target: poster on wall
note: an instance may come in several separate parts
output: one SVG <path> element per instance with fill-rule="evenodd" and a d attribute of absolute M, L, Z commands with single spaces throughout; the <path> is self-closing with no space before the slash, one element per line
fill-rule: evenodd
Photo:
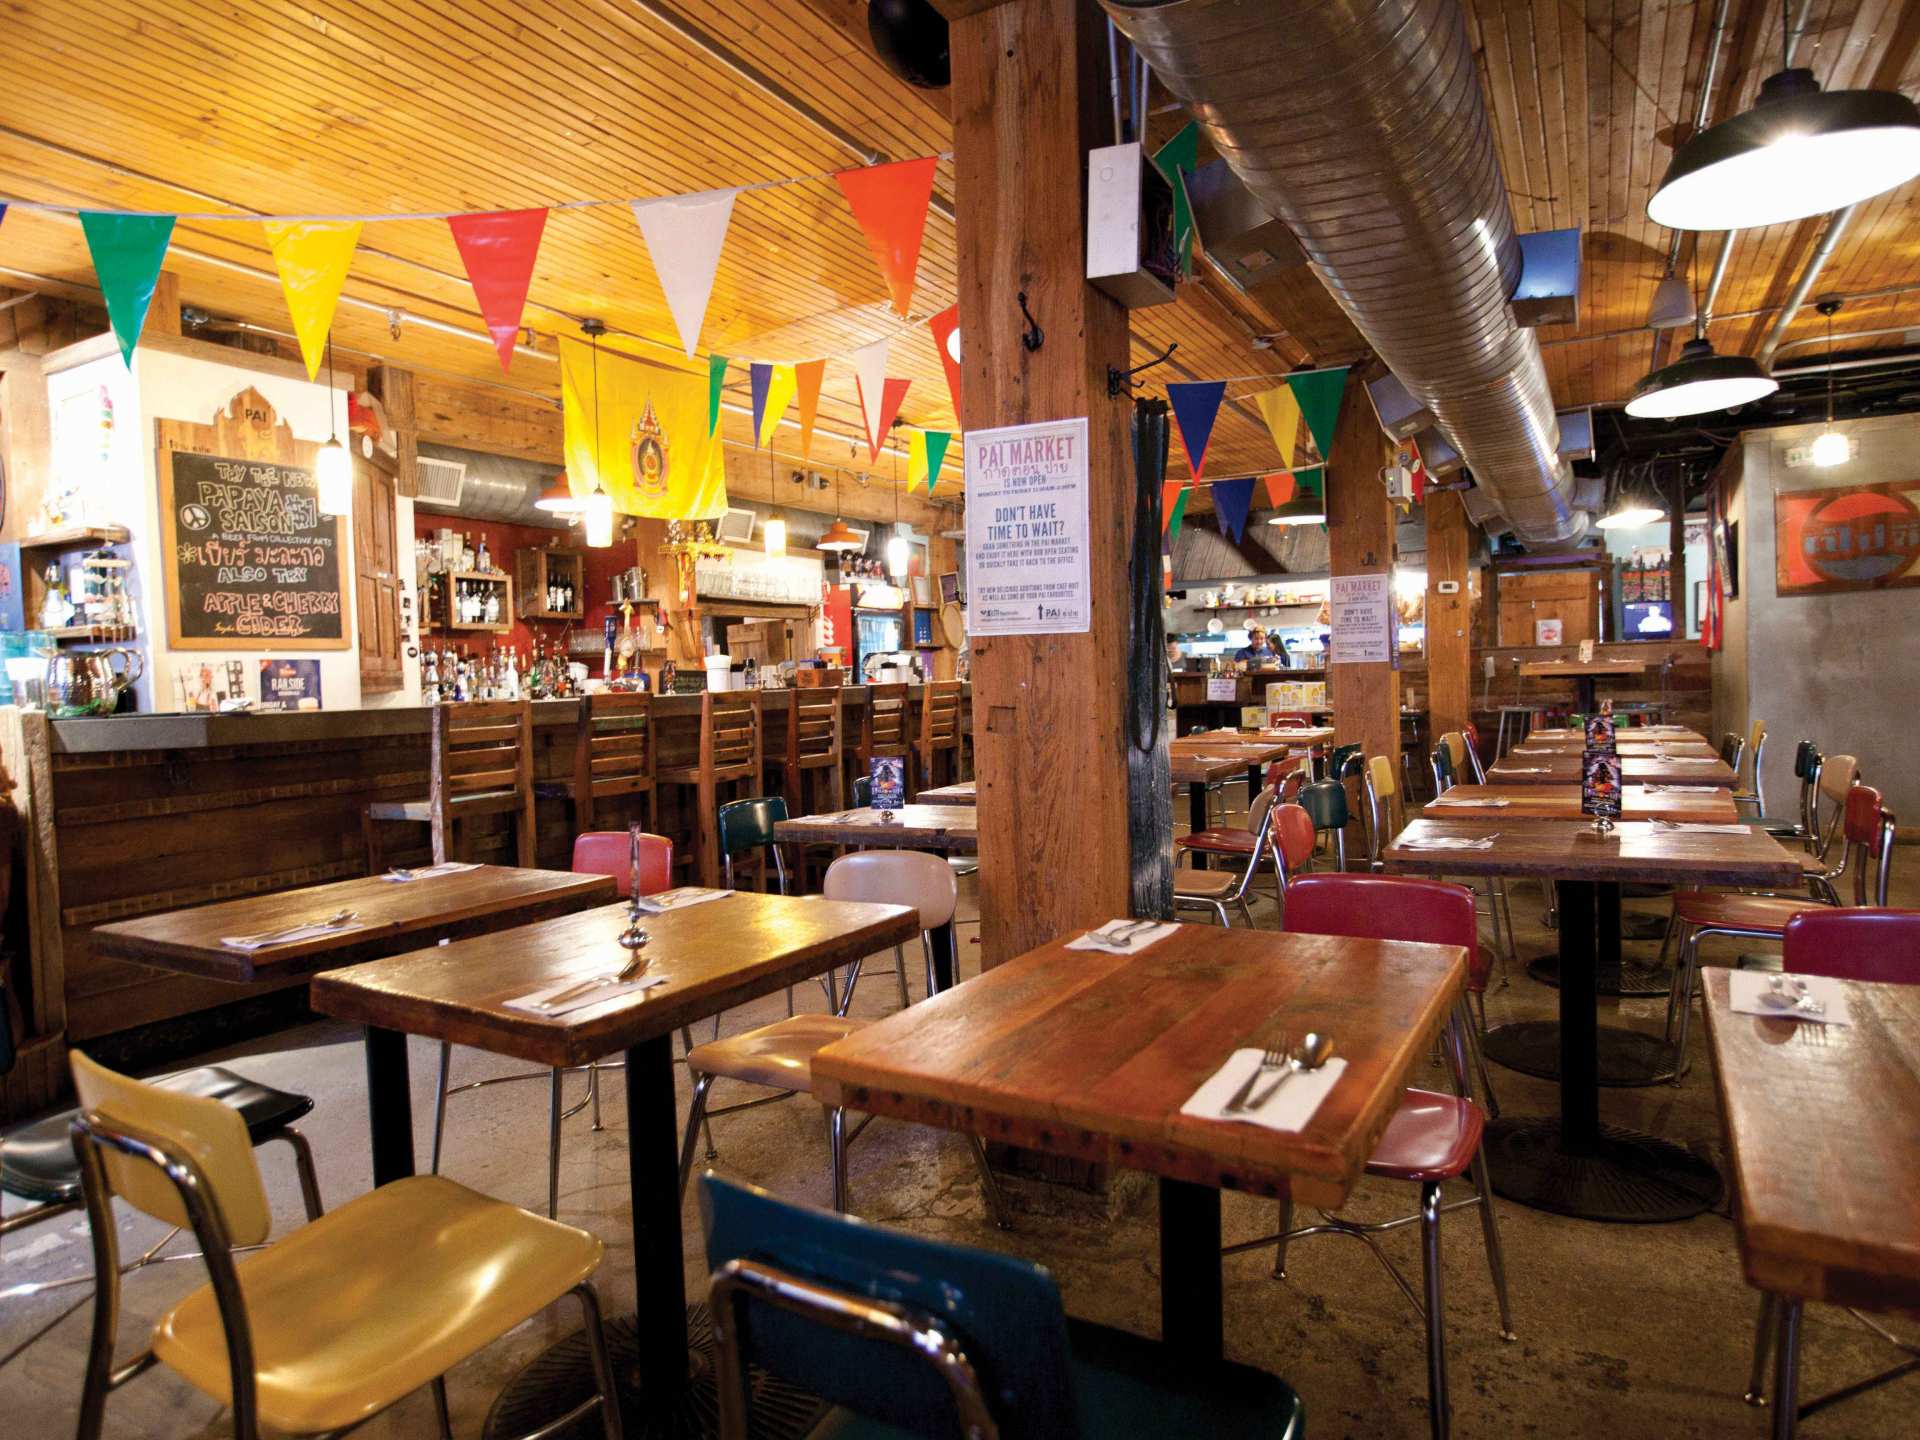
<path fill-rule="evenodd" d="M 1776 589 L 1780 595 L 1811 595 L 1920 585 L 1920 479 L 1887 483 L 1775 492 Z"/>
<path fill-rule="evenodd" d="M 1395 660 L 1394 620 L 1390 578 L 1385 572 L 1332 577 L 1329 583 L 1328 609 L 1330 629 L 1328 664 L 1383 663 Z"/>
<path fill-rule="evenodd" d="M 308 710 L 321 708 L 321 673 L 318 659 L 263 659 L 258 662 L 260 707 L 269 710 Z"/>
<path fill-rule="evenodd" d="M 974 636 L 1086 633 L 1090 629 L 1088 420 L 1080 418 L 968 432 L 965 438 L 968 630 Z"/>

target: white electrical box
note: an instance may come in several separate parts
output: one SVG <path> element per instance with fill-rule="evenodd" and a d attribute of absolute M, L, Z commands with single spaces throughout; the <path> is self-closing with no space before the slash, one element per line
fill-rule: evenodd
<path fill-rule="evenodd" d="M 1382 469 L 1381 478 L 1389 500 L 1399 503 L 1410 503 L 1413 499 L 1413 473 L 1410 467 L 1403 465 L 1393 465 Z"/>
<path fill-rule="evenodd" d="M 1173 233 L 1173 199 L 1171 185 L 1137 142 L 1091 149 L 1088 159 L 1087 279 L 1130 310 L 1171 303 L 1178 262 Z"/>

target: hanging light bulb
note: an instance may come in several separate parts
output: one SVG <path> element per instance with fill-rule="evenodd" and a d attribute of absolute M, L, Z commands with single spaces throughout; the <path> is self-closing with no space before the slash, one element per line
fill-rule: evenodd
<path fill-rule="evenodd" d="M 1654 491 L 1640 488 L 1630 483 L 1621 486 L 1613 506 L 1609 512 L 1594 522 L 1598 528 L 1609 529 L 1639 528 L 1658 523 L 1667 517 L 1665 507 L 1657 502 Z"/>
<path fill-rule="evenodd" d="M 910 549 L 906 536 L 902 533 L 899 515 L 900 494 L 899 471 L 899 453 L 896 447 L 893 456 L 893 471 L 895 507 L 894 532 L 886 546 L 886 564 L 889 575 L 896 579 L 904 578 L 908 573 L 910 558 Z"/>
<path fill-rule="evenodd" d="M 1834 429 L 1834 383 L 1832 317 L 1840 307 L 1839 298 L 1828 296 L 1817 302 L 1816 309 L 1826 318 L 1828 358 L 1826 428 L 1812 443 L 1810 457 L 1814 465 L 1821 468 L 1832 468 L 1846 463 L 1851 457 L 1851 448 L 1846 435 Z"/>
<path fill-rule="evenodd" d="M 583 527 L 585 544 L 592 548 L 607 548 L 613 544 L 614 512 L 612 497 L 597 480 L 594 491 L 583 504 Z"/>
<path fill-rule="evenodd" d="M 775 462 L 769 446 L 769 514 L 764 524 L 763 533 L 765 555 L 772 557 L 784 557 L 787 550 L 787 526 L 783 516 L 775 505 L 774 472 Z"/>
<path fill-rule="evenodd" d="M 328 516 L 345 516 L 351 513 L 352 491 L 352 467 L 350 454 L 338 438 L 334 411 L 335 397 L 331 334 L 327 342 L 329 424 L 331 437 L 319 449 L 315 462 L 316 502 L 319 513 Z"/>

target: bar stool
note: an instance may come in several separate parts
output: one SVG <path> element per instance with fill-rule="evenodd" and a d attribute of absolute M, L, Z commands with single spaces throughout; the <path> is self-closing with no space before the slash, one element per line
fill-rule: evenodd
<path fill-rule="evenodd" d="M 718 819 L 721 787 L 745 781 L 759 788 L 763 766 L 763 717 L 760 691 L 714 693 L 702 692 L 697 763 L 657 767 L 657 782 L 693 788 L 697 797 L 693 845 L 700 885 L 715 887 L 721 882 Z"/>
<path fill-rule="evenodd" d="M 650 709 L 653 696 L 643 692 L 603 692 L 582 698 L 575 738 L 572 774 L 568 779 L 540 783 L 534 788 L 538 796 L 563 799 L 571 805 L 575 834 L 595 831 L 599 802 L 632 795 L 646 796 L 646 825 L 650 831 L 658 826 L 654 768 L 655 750 Z"/>
<path fill-rule="evenodd" d="M 842 687 L 818 687 L 763 693 L 764 717 L 774 744 L 769 747 L 768 768 L 778 767 L 778 789 L 792 814 L 843 809 L 845 734 Z M 811 788 L 816 792 L 810 801 L 808 779 L 818 782 Z"/>
<path fill-rule="evenodd" d="M 524 702 L 466 702 L 431 706 L 430 793 L 424 800 L 370 802 L 363 810 L 363 834 L 371 874 L 386 869 L 378 825 L 384 821 L 429 825 L 434 864 L 462 858 L 460 824 L 492 813 L 512 816 L 517 866 L 533 868 L 536 856 L 530 703 Z"/>
<path fill-rule="evenodd" d="M 914 749 L 920 780 L 913 790 L 932 788 L 935 783 L 937 759 L 941 756 L 950 756 L 949 781 L 954 784 L 964 779 L 963 734 L 961 722 L 962 685 L 956 681 L 927 683 L 923 688 L 920 723 Z"/>
<path fill-rule="evenodd" d="M 871 761 L 877 758 L 897 758 L 904 762 L 902 768 L 911 799 L 913 745 L 909 708 L 909 687 L 901 682 L 865 685 L 867 703 L 862 712 L 859 735 L 855 745 L 856 777 L 871 780 Z"/>
<path fill-rule="evenodd" d="M 697 1047 L 688 1055 L 688 1067 L 696 1082 L 682 1146 L 680 1181 L 682 1197 L 691 1174 L 696 1134 L 705 1120 L 799 1095 L 811 1093 L 811 1059 L 819 1050 L 860 1030 L 871 1022 L 846 1015 L 861 966 L 856 960 L 834 1013 L 799 1015 Z M 824 898 L 916 906 L 931 980 L 932 960 L 926 933 L 951 921 L 957 902 L 957 885 L 949 868 L 938 856 L 913 851 L 872 851 L 843 857 L 827 870 Z M 827 1114 L 834 1210 L 847 1210 L 846 1146 L 865 1125 L 846 1135 L 843 1108 L 833 1106 Z M 776 1090 L 777 1094 L 709 1111 L 707 1101 L 714 1081 L 723 1077 Z M 1007 1229 L 998 1187 L 977 1136 L 966 1136 L 996 1224 Z"/>

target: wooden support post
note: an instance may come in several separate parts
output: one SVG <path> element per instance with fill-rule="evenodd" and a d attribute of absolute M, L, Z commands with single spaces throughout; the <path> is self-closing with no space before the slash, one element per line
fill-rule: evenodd
<path fill-rule="evenodd" d="M 1106 140 L 1106 22 L 1093 0 L 1030 0 L 983 9 L 970 1 L 950 8 L 952 71 L 964 430 L 1085 416 L 1089 418 L 1091 631 L 1081 635 L 1003 637 L 975 642 L 972 668 L 974 733 L 977 762 L 983 966 L 991 967 L 1072 930 L 1127 914 L 1132 893 L 1126 748 L 1129 535 L 1134 509 L 1128 438 L 1129 403 L 1106 395 L 1106 368 L 1129 363 L 1125 310 L 1085 281 L 1085 152 Z M 1045 339 L 1031 352 L 1020 341 L 1026 325 L 1014 296 L 1023 291 Z"/>
<path fill-rule="evenodd" d="M 417 495 L 418 479 L 417 463 L 419 433 L 417 421 L 414 374 L 410 371 L 384 364 L 369 367 L 367 378 L 367 391 L 381 402 L 396 443 L 396 483 L 399 496 L 410 497 Z"/>
<path fill-rule="evenodd" d="M 1332 577 L 1380 572 L 1392 576 L 1397 512 L 1387 497 L 1378 473 L 1391 459 L 1391 446 L 1378 427 L 1357 374 L 1351 377 L 1328 457 L 1326 498 L 1329 536 L 1329 567 Z M 1400 675 L 1391 663 L 1348 663 L 1329 666 L 1330 695 L 1338 744 L 1359 743 L 1366 758 L 1384 754 L 1397 768 L 1400 751 Z"/>
<path fill-rule="evenodd" d="M 1430 492 L 1425 499 L 1427 587 L 1425 601 L 1425 631 L 1428 703 L 1434 735 L 1462 728 L 1472 720 L 1474 683 L 1471 649 L 1471 598 L 1469 592 L 1468 556 L 1470 531 L 1463 502 L 1458 492 Z M 1450 582 L 1458 588 L 1442 594 L 1439 585 Z"/>
<path fill-rule="evenodd" d="M 158 336 L 180 337 L 182 333 L 182 321 L 178 274 L 163 270 L 158 273 L 142 330 L 142 340 Z"/>
<path fill-rule="evenodd" d="M 1676 641 L 1684 640 L 1688 633 L 1688 608 L 1690 583 L 1685 571 L 1685 513 L 1687 489 L 1684 471 L 1676 471 L 1667 495 L 1670 527 L 1670 550 L 1668 570 L 1672 625 L 1670 638 Z"/>

